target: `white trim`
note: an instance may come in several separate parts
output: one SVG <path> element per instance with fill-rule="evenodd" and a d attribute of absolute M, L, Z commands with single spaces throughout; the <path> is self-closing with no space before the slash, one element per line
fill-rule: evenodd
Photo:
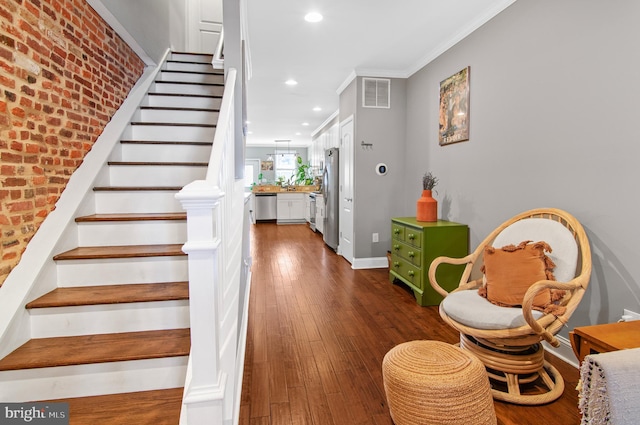
<path fill-rule="evenodd" d="M 336 93 L 340 96 L 344 90 L 350 85 L 352 81 L 354 81 L 357 77 L 358 76 L 355 70 L 353 70 L 347 77 L 343 83 L 337 88 Z"/>
<path fill-rule="evenodd" d="M 484 14 L 480 15 L 466 27 L 461 28 L 459 32 L 445 42 L 426 54 L 417 62 L 411 67 L 405 70 L 408 78 L 431 62 L 486 23 L 516 1 L 517 0 L 503 0 L 487 10 L 486 9 Z"/>
<path fill-rule="evenodd" d="M 101 0 L 86 0 L 89 4 L 114 30 L 123 40 L 140 58 L 147 66 L 156 66 L 155 62 L 138 43 L 132 35 L 124 28 L 113 14 L 106 7 Z"/>
<path fill-rule="evenodd" d="M 389 78 L 408 78 L 437 58 L 500 13 L 517 0 L 503 0 L 490 9 L 485 11 L 485 13 L 479 16 L 467 26 L 462 28 L 452 37 L 426 54 L 413 65 L 403 70 L 380 69 L 370 68 L 359 68 L 352 70 L 336 91 L 339 96 L 357 76 L 363 76 Z"/>
<path fill-rule="evenodd" d="M 564 337 L 556 335 L 556 337 L 559 341 L 561 345 L 556 348 L 552 346 L 545 341 L 543 341 L 544 349 L 551 354 L 557 357 L 576 368 L 580 367 L 579 366 L 569 340 Z"/>
<path fill-rule="evenodd" d="M 364 258 L 360 259 L 354 258 L 352 264 L 352 269 L 363 269 L 384 268 L 388 268 L 389 263 L 387 257 L 378 257 Z"/>
<path fill-rule="evenodd" d="M 333 113 L 322 123 L 311 133 L 311 136 L 312 140 L 315 136 L 315 135 L 322 131 L 326 125 L 327 125 L 334 119 L 339 115 L 339 110 L 337 110 Z"/>

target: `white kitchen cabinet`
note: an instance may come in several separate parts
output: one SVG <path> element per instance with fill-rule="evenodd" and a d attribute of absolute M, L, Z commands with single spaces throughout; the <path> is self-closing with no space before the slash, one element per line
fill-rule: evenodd
<path fill-rule="evenodd" d="M 323 195 L 319 194 L 316 197 L 316 231 L 323 233 L 323 229 L 325 210 L 324 199 Z"/>
<path fill-rule="evenodd" d="M 277 223 L 305 223 L 305 215 L 306 204 L 305 200 L 306 194 L 302 193 L 277 193 Z"/>
<path fill-rule="evenodd" d="M 306 195 L 305 198 L 305 221 L 308 223 L 310 223 L 310 204 L 311 202 L 310 195 Z"/>

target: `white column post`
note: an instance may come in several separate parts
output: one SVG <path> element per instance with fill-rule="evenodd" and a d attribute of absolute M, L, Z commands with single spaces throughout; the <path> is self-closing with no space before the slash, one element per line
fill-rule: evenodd
<path fill-rule="evenodd" d="M 224 203 L 224 192 L 209 182 L 202 180 L 189 183 L 176 196 L 187 213 L 187 242 L 182 249 L 188 255 L 191 340 L 190 374 L 191 378 L 185 392 L 184 402 L 187 412 L 187 424 L 222 424 L 224 419 L 224 399 L 227 376 L 221 368 L 220 361 L 220 320 L 218 306 L 223 271 L 219 262 L 221 245 L 220 236 L 221 215 Z"/>

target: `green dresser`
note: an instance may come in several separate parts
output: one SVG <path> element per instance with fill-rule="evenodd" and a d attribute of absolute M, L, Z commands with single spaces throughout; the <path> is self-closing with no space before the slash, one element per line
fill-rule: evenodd
<path fill-rule="evenodd" d="M 445 256 L 456 258 L 465 257 L 468 253 L 469 234 L 467 225 L 441 220 L 434 222 L 419 222 L 413 217 L 392 218 L 392 231 L 390 275 L 390 281 L 397 279 L 405 283 L 413 290 L 418 304 L 422 306 L 439 304 L 442 298 L 431 286 L 428 279 L 428 270 L 431 263 L 436 257 Z M 438 269 L 436 277 L 438 282 L 445 290 L 450 291 L 458 286 L 464 267 L 446 264 L 442 264 Z"/>

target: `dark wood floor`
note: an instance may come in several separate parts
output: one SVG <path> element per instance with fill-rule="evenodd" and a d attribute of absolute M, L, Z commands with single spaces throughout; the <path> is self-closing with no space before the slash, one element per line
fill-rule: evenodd
<path fill-rule="evenodd" d="M 407 288 L 389 283 L 387 269 L 352 270 L 349 263 L 325 246 L 320 234 L 315 234 L 305 225 L 260 224 L 252 226 L 253 279 L 240 419 L 240 425 L 358 425 L 392 425 L 384 393 L 381 369 L 382 360 L 387 351 L 399 343 L 420 339 L 438 340 L 453 343 L 457 342 L 458 335 L 440 320 L 436 307 L 419 307 Z M 570 425 L 580 423 L 575 387 L 579 374 L 575 368 L 548 356 L 564 377 L 566 386 L 563 396 L 554 403 L 533 407 L 494 402 L 499 425 L 557 424 Z"/>

